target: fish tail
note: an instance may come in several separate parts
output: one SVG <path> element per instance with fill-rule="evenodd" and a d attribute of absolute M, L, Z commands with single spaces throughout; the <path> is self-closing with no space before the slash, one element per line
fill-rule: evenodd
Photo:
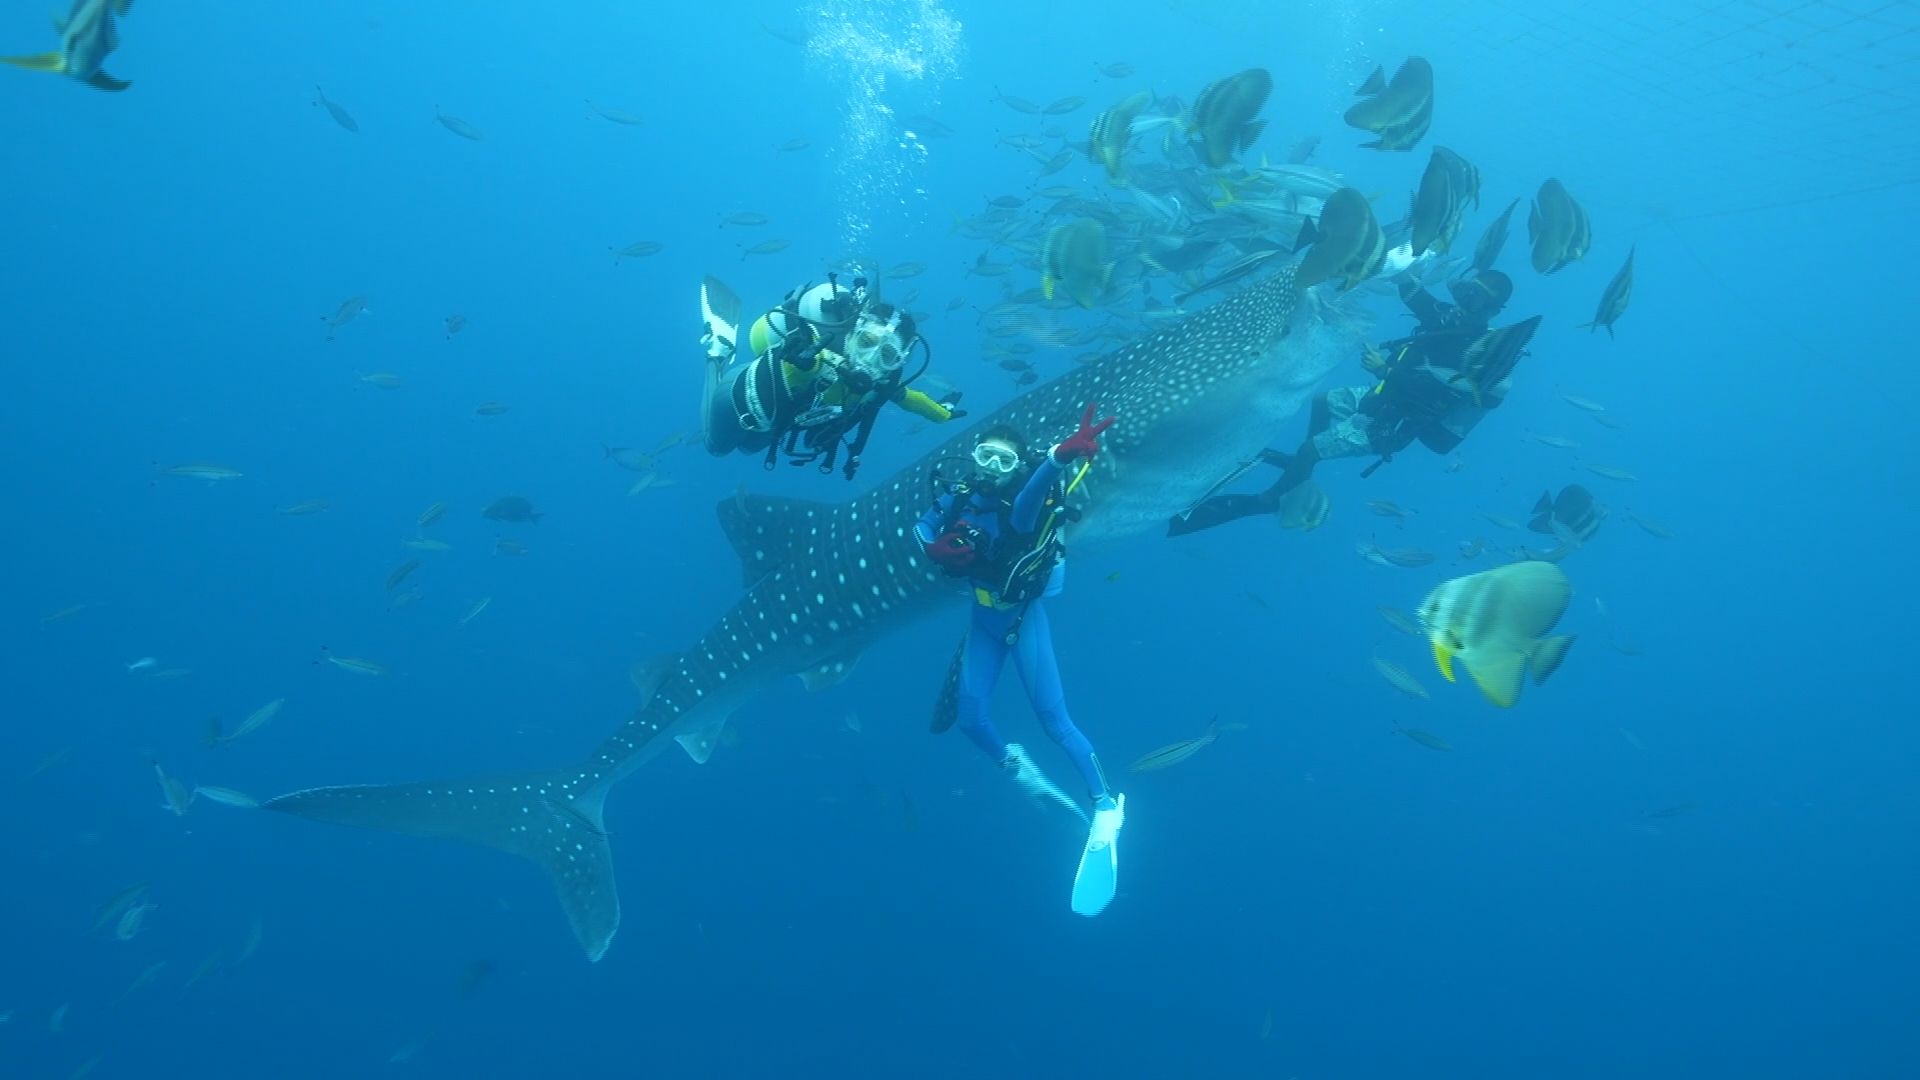
<path fill-rule="evenodd" d="M 65 74 L 66 64 L 64 55 L 58 51 L 45 53 L 22 56 L 0 56 L 0 62 L 28 70 L 57 74 Z"/>
<path fill-rule="evenodd" d="M 580 770 L 557 770 L 511 777 L 461 781 L 321 787 L 297 791 L 264 801 L 262 807 L 322 822 L 376 829 L 416 836 L 457 839 L 494 848 L 529 860 L 548 872 L 578 942 L 592 962 L 603 957 L 618 928 L 620 912 L 609 841 L 603 819 L 604 782 L 584 791 L 572 791 Z"/>

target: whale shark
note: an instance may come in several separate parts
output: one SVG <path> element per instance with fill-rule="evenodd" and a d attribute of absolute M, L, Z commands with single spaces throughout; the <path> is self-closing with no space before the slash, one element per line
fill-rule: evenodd
<path fill-rule="evenodd" d="M 750 494 L 718 503 L 719 523 L 744 567 L 744 594 L 689 649 L 635 667 L 642 706 L 584 759 L 568 767 L 481 779 L 319 787 L 273 797 L 261 807 L 326 822 L 478 843 L 526 858 L 549 873 L 575 937 L 591 961 L 604 957 L 620 924 L 620 908 L 604 810 L 606 795 L 672 736 L 701 760 L 720 722 L 775 680 L 797 676 L 813 689 L 845 678 L 864 648 L 965 591 L 922 554 L 911 528 L 932 496 L 942 463 L 966 456 L 980 429 L 1005 422 L 1041 447 L 1069 434 L 1087 402 L 1119 418 L 1071 499 L 1080 513 L 1066 539 L 1075 548 L 1157 529 L 1245 467 L 1299 409 L 1333 366 L 1359 349 L 1361 323 L 1298 286 L 1289 266 L 1212 305 L 1024 393 L 865 492 L 838 504 Z"/>

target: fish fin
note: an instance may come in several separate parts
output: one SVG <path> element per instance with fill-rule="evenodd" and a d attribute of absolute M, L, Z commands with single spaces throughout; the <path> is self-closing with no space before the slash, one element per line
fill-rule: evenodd
<path fill-rule="evenodd" d="M 57 74 L 65 74 L 66 62 L 64 54 L 58 51 L 24 56 L 12 56 L 0 57 L 0 62 L 32 71 Z"/>
<path fill-rule="evenodd" d="M 803 672 L 799 676 L 805 689 L 812 693 L 833 687 L 845 680 L 857 664 L 859 657 L 857 653 L 852 655 L 829 660 Z"/>
<path fill-rule="evenodd" d="M 674 661 L 672 657 L 657 657 L 634 662 L 629 668 L 628 672 L 630 681 L 641 696 L 643 707 L 652 700 L 667 677 L 673 670 Z"/>
<path fill-rule="evenodd" d="M 131 82 L 113 77 L 104 71 L 98 71 L 81 81 L 96 89 L 109 92 L 120 92 L 131 86 Z"/>
<path fill-rule="evenodd" d="M 1446 642 L 1437 634 L 1430 639 L 1436 667 L 1446 680 L 1450 683 L 1456 681 L 1452 666 L 1454 652 Z"/>
<path fill-rule="evenodd" d="M 1514 650 L 1485 656 L 1470 665 L 1470 673 L 1485 697 L 1499 707 L 1510 708 L 1518 699 L 1524 680 L 1527 655 Z"/>
<path fill-rule="evenodd" d="M 378 829 L 415 836 L 458 839 L 525 857 L 549 873 L 576 938 L 590 960 L 597 961 L 605 954 L 619 926 L 620 912 L 609 842 L 602 818 L 605 783 L 571 796 L 567 787 L 576 781 L 577 769 L 482 780 L 323 787 L 298 791 L 266 800 L 261 807 L 323 822 Z"/>
<path fill-rule="evenodd" d="M 1239 150 L 1245 150 L 1255 142 L 1267 125 L 1267 120 L 1258 120 L 1249 122 L 1242 127 L 1237 144 Z"/>
<path fill-rule="evenodd" d="M 1042 288 L 1043 298 L 1050 301 L 1053 299 L 1055 288 L 1055 281 L 1051 275 L 1043 275 L 1042 284 Z"/>
<path fill-rule="evenodd" d="M 1610 341 L 1615 339 L 1615 335 L 1612 322 L 1605 324 L 1605 328 L 1608 332 Z"/>
<path fill-rule="evenodd" d="M 1363 96 L 1379 94 L 1385 90 L 1387 85 L 1383 67 L 1377 66 L 1370 75 L 1356 92 L 1356 96 Z"/>
<path fill-rule="evenodd" d="M 743 581 L 749 585 L 788 560 L 801 545 L 801 539 L 806 536 L 810 516 L 824 521 L 833 510 L 827 504 L 803 499 L 743 494 L 722 499 L 715 507 L 720 524 L 742 564 Z"/>
<path fill-rule="evenodd" d="M 1382 138 L 1360 144 L 1360 148 L 1369 149 L 1386 149 L 1384 145 L 1385 139 Z"/>
<path fill-rule="evenodd" d="M 963 636 L 952 656 L 947 674 L 936 702 L 929 728 L 931 734 L 940 734 L 951 728 L 958 719 L 958 700 L 966 650 L 967 638 Z"/>
<path fill-rule="evenodd" d="M 1535 644 L 1528 657 L 1528 665 L 1535 685 L 1542 685 L 1559 667 L 1578 635 L 1562 635 L 1543 639 Z"/>
<path fill-rule="evenodd" d="M 113 6 L 117 14 L 124 17 L 130 13 L 134 0 L 113 0 Z"/>
<path fill-rule="evenodd" d="M 723 714 L 709 718 L 690 730 L 673 737 L 696 765 L 708 764 L 714 750 L 719 744 L 728 716 Z"/>
<path fill-rule="evenodd" d="M 1293 250 L 1297 251 L 1318 241 L 1322 235 L 1318 227 L 1313 219 L 1308 218 L 1303 220 L 1299 231 L 1296 237 Z"/>

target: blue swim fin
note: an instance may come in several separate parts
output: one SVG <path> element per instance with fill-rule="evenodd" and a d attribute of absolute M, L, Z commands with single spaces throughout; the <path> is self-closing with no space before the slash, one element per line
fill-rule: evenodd
<path fill-rule="evenodd" d="M 1114 898 L 1117 887 L 1117 837 L 1124 822 L 1125 795 L 1115 796 L 1115 806 L 1108 809 L 1097 809 L 1093 815 L 1087 840 L 1074 881 L 1071 902 L 1072 911 L 1083 916 L 1092 917 L 1101 913 Z"/>

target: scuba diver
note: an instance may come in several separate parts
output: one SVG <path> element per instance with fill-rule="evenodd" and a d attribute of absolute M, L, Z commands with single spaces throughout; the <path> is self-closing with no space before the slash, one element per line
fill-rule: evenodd
<path fill-rule="evenodd" d="M 1064 587 L 1063 523 L 1075 515 L 1064 505 L 1100 448 L 1098 438 L 1116 418 L 1094 422 L 1096 405 L 1088 404 L 1077 431 L 1044 453 L 1032 456 L 1020 434 L 1005 425 L 991 427 L 972 448 L 970 473 L 937 496 L 913 530 L 925 553 L 950 576 L 968 579 L 974 594 L 969 629 L 954 657 L 933 726 L 939 732 L 957 721 L 966 735 L 1029 792 L 1059 801 L 1090 823 L 1074 885 L 1071 908 L 1082 915 L 1095 916 L 1111 901 L 1116 886 L 1117 836 L 1124 821 L 1124 796 L 1111 791 L 1090 742 L 1068 716 L 1044 600 L 1058 595 Z M 1042 728 L 1072 759 L 1090 793 L 1092 816 L 1051 783 L 1019 744 L 1006 742 L 989 717 L 993 689 L 1008 657 L 1012 656 Z M 1082 464 L 1069 480 L 1066 470 L 1078 460 Z"/>
<path fill-rule="evenodd" d="M 1257 494 L 1211 495 L 1169 522 L 1168 536 L 1186 535 L 1248 516 L 1275 512 L 1282 497 L 1308 480 L 1321 459 L 1374 455 L 1378 458 L 1360 473 L 1365 478 L 1417 440 L 1437 454 L 1449 454 L 1510 390 L 1512 371 L 1542 319 L 1539 315 L 1497 330 L 1489 326 L 1511 297 L 1512 281 L 1500 271 L 1490 270 L 1447 284 L 1454 303 L 1441 302 L 1421 287 L 1402 286 L 1401 298 L 1418 323 L 1412 335 L 1367 348 L 1361 363 L 1379 380 L 1373 386 L 1335 388 L 1313 402 L 1307 436 L 1292 455 L 1270 449 L 1222 482 L 1222 487 L 1258 463 L 1279 467 L 1283 474 L 1269 489 Z"/>
<path fill-rule="evenodd" d="M 795 288 L 776 308 L 757 318 L 747 333 L 754 359 L 728 371 L 735 354 L 740 301 L 724 284 L 709 275 L 701 285 L 701 307 L 706 330 L 700 341 L 708 360 L 702 400 L 702 431 L 708 451 L 718 457 L 735 451 L 764 452 L 768 470 L 783 453 L 794 466 L 818 462 L 821 473 L 832 473 L 843 448 L 849 453 L 842 471 L 849 480 L 854 476 L 882 405 L 888 401 L 940 424 L 963 415 L 957 391 L 938 401 L 909 386 L 930 362 L 930 347 L 918 336 L 912 316 L 879 299 L 864 277 L 855 277 L 848 288 L 831 272 L 826 283 Z M 917 344 L 926 355 L 918 371 L 903 378 L 904 361 Z"/>

